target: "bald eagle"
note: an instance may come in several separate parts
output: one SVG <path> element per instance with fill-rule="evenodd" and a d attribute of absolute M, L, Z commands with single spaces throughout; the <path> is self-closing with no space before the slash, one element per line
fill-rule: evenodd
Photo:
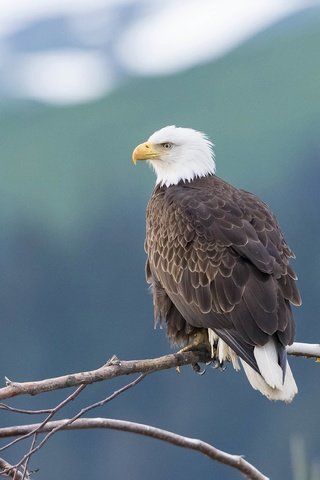
<path fill-rule="evenodd" d="M 240 369 L 239 358 L 252 387 L 270 399 L 290 402 L 297 392 L 297 387 L 287 360 L 286 347 L 294 341 L 295 323 L 290 305 L 301 305 L 301 299 L 295 282 L 297 278 L 288 261 L 294 255 L 285 240 L 275 217 L 267 205 L 253 194 L 234 187 L 215 175 L 215 161 L 212 144 L 205 134 L 192 129 L 167 126 L 153 133 L 146 142 L 139 145 L 133 151 L 132 162 L 147 160 L 156 173 L 156 184 L 147 207 L 145 250 L 147 254 L 146 275 L 153 294 L 155 324 L 165 324 L 170 342 L 187 350 L 205 344 L 218 362 L 230 361 L 235 369 Z"/>

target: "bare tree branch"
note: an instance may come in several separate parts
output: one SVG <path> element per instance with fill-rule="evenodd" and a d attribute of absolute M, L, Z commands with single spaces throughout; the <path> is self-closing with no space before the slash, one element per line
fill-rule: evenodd
<path fill-rule="evenodd" d="M 154 359 L 120 361 L 115 355 L 103 366 L 95 370 L 70 374 L 58 377 L 38 381 L 21 383 L 12 381 L 8 379 L 6 380 L 7 386 L 0 389 L 0 399 L 5 399 L 25 394 L 34 395 L 54 390 L 79 386 L 114 378 L 120 376 L 138 373 L 148 373 L 154 371 L 162 370 L 199 362 L 205 362 L 210 360 L 209 355 L 204 352 L 186 352 L 182 353 L 171 354 Z"/>
<path fill-rule="evenodd" d="M 211 360 L 208 353 L 196 351 L 171 354 L 157 358 L 141 360 L 120 361 L 116 356 L 112 357 L 106 364 L 99 368 L 91 371 L 68 374 L 63 376 L 32 382 L 16 382 L 6 379 L 7 386 L 0 389 L 0 399 L 5 399 L 21 395 L 36 395 L 45 392 L 60 389 L 79 386 L 114 378 L 120 376 L 138 373 L 147 373 L 181 366 L 189 364 L 204 363 Z M 320 358 L 320 344 L 295 343 L 288 348 L 289 355 L 303 356 L 311 358 Z"/>
<path fill-rule="evenodd" d="M 12 436 L 26 435 L 31 432 L 35 431 L 43 433 L 50 432 L 54 430 L 88 429 L 101 428 L 117 430 L 134 433 L 151 437 L 185 448 L 195 450 L 205 455 L 214 460 L 237 469 L 247 478 L 253 480 L 268 480 L 268 478 L 247 461 L 240 455 L 233 455 L 220 450 L 201 440 L 191 438 L 158 428 L 138 423 L 121 420 L 102 418 L 84 418 L 75 420 L 67 419 L 49 422 L 42 426 L 39 424 L 25 425 L 2 428 L 0 430 L 0 438 L 6 438 Z"/>
<path fill-rule="evenodd" d="M 315 358 L 318 362 L 320 359 L 320 344 L 316 344 L 302 343 L 295 342 L 290 346 L 287 347 L 287 353 L 290 355 L 307 357 L 308 358 Z"/>

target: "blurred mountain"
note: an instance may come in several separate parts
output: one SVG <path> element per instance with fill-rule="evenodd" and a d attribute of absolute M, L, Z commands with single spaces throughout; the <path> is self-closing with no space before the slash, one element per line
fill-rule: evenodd
<path fill-rule="evenodd" d="M 0 264 L 1 321 L 3 341 L 0 374 L 16 380 L 39 378 L 95 368 L 115 353 L 122 359 L 158 356 L 169 351 L 164 332 L 153 330 L 151 302 L 144 279 L 145 256 L 143 251 L 145 207 L 154 183 L 154 174 L 141 164 L 134 168 L 130 162 L 132 148 L 167 123 L 188 126 L 204 131 L 214 140 L 219 175 L 237 186 L 255 192 L 271 205 L 297 257 L 294 267 L 299 274 L 304 306 L 296 312 L 299 341 L 318 342 L 320 337 L 317 298 L 320 287 L 318 275 L 319 255 L 320 104 L 319 89 L 320 67 L 320 19 L 319 8 L 292 18 L 259 35 L 220 60 L 170 77 L 131 80 L 107 97 L 93 103 L 70 108 L 50 108 L 39 105 L 4 113 L 0 119 L 2 167 L 0 178 L 1 203 Z M 310 459 L 318 460 L 319 429 L 312 413 L 317 411 L 319 388 L 317 364 L 300 359 L 290 359 L 301 392 L 291 406 L 270 403 L 250 388 L 243 373 L 210 371 L 202 378 L 185 369 L 179 378 L 174 372 L 164 372 L 153 376 L 96 414 L 141 421 L 203 439 L 231 452 L 242 453 L 273 479 L 291 478 L 289 448 L 290 438 L 297 434 L 303 436 Z M 99 432 L 72 433 L 66 432 L 45 447 L 33 461 L 31 468 L 39 468 L 45 478 L 98 478 L 107 474 L 112 478 L 171 478 L 182 479 L 213 474 L 226 480 L 239 478 L 236 473 L 192 454 L 169 446 L 119 433 Z M 90 401 L 113 391 L 114 383 L 92 386 L 84 398 Z M 16 402 L 26 408 L 42 406 L 45 396 Z M 12 416 L 3 415 L 3 423 L 13 422 Z M 65 414 L 74 412 L 75 405 L 70 405 Z"/>

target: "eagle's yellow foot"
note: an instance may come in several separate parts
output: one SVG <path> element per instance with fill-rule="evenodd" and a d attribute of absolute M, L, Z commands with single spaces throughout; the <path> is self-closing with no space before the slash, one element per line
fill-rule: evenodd
<path fill-rule="evenodd" d="M 204 350 L 209 352 L 212 350 L 211 349 L 208 337 L 207 329 L 199 329 L 193 336 L 190 343 L 178 351 L 177 353 L 184 353 L 190 351 L 202 351 Z"/>
<path fill-rule="evenodd" d="M 177 353 L 184 353 L 190 351 L 202 351 L 211 352 L 211 347 L 209 343 L 207 329 L 199 329 L 193 336 L 190 343 L 178 351 Z M 205 369 L 201 369 L 198 363 L 192 364 L 193 371 L 201 375 L 205 374 Z M 176 367 L 177 373 L 181 373 L 180 367 Z"/>

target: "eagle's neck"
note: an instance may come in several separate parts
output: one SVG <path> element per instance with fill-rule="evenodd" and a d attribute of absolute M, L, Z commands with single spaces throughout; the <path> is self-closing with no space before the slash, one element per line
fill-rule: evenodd
<path fill-rule="evenodd" d="M 182 154 L 174 158 L 171 157 L 167 159 L 157 160 L 150 160 L 149 162 L 154 169 L 157 177 L 156 181 L 156 185 L 165 186 L 177 185 L 180 181 L 189 182 L 195 179 L 215 174 L 215 163 L 213 154 L 211 152 L 193 151 L 188 155 Z"/>

